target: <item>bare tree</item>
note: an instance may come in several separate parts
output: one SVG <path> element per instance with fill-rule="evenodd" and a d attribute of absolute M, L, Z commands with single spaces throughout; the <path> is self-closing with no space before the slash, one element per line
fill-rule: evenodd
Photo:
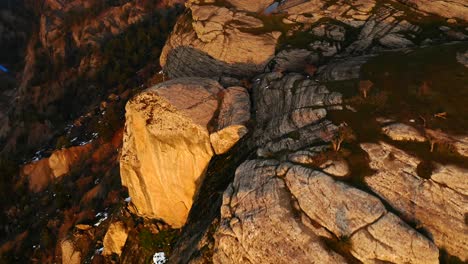
<path fill-rule="evenodd" d="M 361 80 L 359 83 L 359 90 L 364 98 L 367 98 L 368 94 L 373 86 L 373 82 L 369 80 Z"/>
<path fill-rule="evenodd" d="M 455 140 L 448 135 L 439 130 L 426 129 L 425 131 L 427 139 L 429 140 L 430 144 L 430 151 L 433 152 L 435 148 L 436 145 L 440 145 L 453 146 Z"/>
<path fill-rule="evenodd" d="M 326 130 L 322 137 L 326 140 L 331 142 L 334 151 L 340 151 L 343 142 L 348 141 L 348 142 L 352 141 L 356 139 L 355 135 L 353 131 L 346 123 L 341 123 L 336 131 L 332 131 Z"/>

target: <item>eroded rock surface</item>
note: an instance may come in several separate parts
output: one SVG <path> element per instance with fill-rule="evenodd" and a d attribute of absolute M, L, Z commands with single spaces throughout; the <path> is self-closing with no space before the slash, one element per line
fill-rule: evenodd
<path fill-rule="evenodd" d="M 219 105 L 218 96 L 223 88 L 215 81 L 199 78 L 188 78 L 167 82 L 144 91 L 130 100 L 126 107 L 126 128 L 120 166 L 123 185 L 127 186 L 133 203 L 138 210 L 138 214 L 148 217 L 162 219 L 174 227 L 181 227 L 185 222 L 193 201 L 194 196 L 202 180 L 207 166 L 213 154 L 209 138 L 208 124 L 213 117 Z"/>
<path fill-rule="evenodd" d="M 348 239 L 353 242 L 348 245 L 350 255 L 365 263 L 393 262 L 400 263 L 438 263 L 438 249 L 431 240 L 404 223 L 404 221 L 388 211 L 378 197 L 334 179 L 325 173 L 325 169 L 305 167 L 314 165 L 314 159 L 320 152 L 329 149 L 324 143 L 331 138 L 326 134 L 335 132 L 326 121 L 326 108 L 339 105 L 341 98 L 339 94 L 329 92 L 324 86 L 295 74 L 283 75 L 275 73 L 263 76 L 254 88 L 254 105 L 256 112 L 257 124 L 254 136 L 260 148 L 257 152 L 258 156 L 270 158 L 266 160 L 255 159 L 244 162 L 236 171 L 234 181 L 224 193 L 220 226 L 214 236 L 216 249 L 212 259 L 217 263 L 236 262 L 245 261 L 250 263 L 280 261 L 286 263 L 293 259 L 303 262 L 336 263 L 346 262 L 350 258 L 326 242 L 331 240 L 341 243 Z M 303 114 L 294 117 L 297 108 L 316 110 L 323 106 L 323 115 Z M 385 234 L 391 229 L 399 239 L 393 239 Z M 281 98 L 281 104 L 271 104 L 273 98 Z M 293 240 L 295 246 L 289 245 Z M 286 157 L 289 161 L 284 163 Z"/>
<path fill-rule="evenodd" d="M 216 154 L 222 154 L 226 152 L 243 137 L 249 132 L 245 124 L 250 120 L 250 97 L 248 91 L 242 87 L 229 87 L 224 92 L 216 123 L 215 131 L 210 136 L 211 143 Z"/>
<path fill-rule="evenodd" d="M 221 224 L 215 236 L 217 250 L 212 258 L 215 263 L 289 263 L 292 259 L 302 263 L 307 263 L 314 259 L 321 263 L 342 263 L 346 260 L 334 251 L 329 251 L 320 239 L 309 226 L 304 225 L 300 220 L 300 216 L 294 215 L 293 209 L 289 201 L 291 198 L 283 180 L 275 176 L 277 161 L 269 160 L 265 161 L 250 161 L 245 163 L 238 168 L 234 182 L 228 188 L 224 195 L 221 215 L 222 217 Z"/>
<path fill-rule="evenodd" d="M 416 170 L 420 160 L 400 150 L 385 143 L 373 144 L 367 143 L 360 146 L 369 154 L 371 168 L 377 170 L 375 174 L 365 179 L 368 186 L 377 194 L 408 219 L 416 223 L 429 233 L 438 247 L 444 248 L 451 254 L 456 256 L 465 261 L 468 257 L 468 231 L 465 221 L 465 215 L 468 210 L 465 181 L 468 174 L 466 170 L 455 166 L 443 167 L 436 170 L 430 179 L 420 178 Z"/>
<path fill-rule="evenodd" d="M 162 52 L 160 60 L 165 72 L 172 78 L 189 76 L 210 77 L 232 76 L 245 77 L 260 73 L 274 54 L 277 40 L 281 34 L 280 32 L 270 32 L 263 30 L 264 25 L 262 21 L 240 10 L 214 5 L 200 4 L 189 1 L 188 8 L 192 11 L 180 17 L 176 25 Z M 245 1 L 241 8 L 249 5 L 249 9 L 258 9 Z M 234 1 L 237 6 L 242 1 Z M 259 30 L 261 34 L 252 33 Z"/>
<path fill-rule="evenodd" d="M 115 222 L 110 225 L 108 229 L 104 238 L 103 243 L 104 249 L 102 255 L 109 255 L 116 254 L 120 256 L 122 252 L 122 249 L 124 246 L 128 236 L 128 230 L 123 222 Z"/>

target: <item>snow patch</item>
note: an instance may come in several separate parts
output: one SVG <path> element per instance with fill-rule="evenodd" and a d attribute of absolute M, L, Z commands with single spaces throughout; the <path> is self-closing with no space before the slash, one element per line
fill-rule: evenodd
<path fill-rule="evenodd" d="M 106 212 L 100 212 L 96 214 L 96 217 L 99 218 L 98 222 L 95 223 L 94 226 L 98 226 L 108 218 L 108 213 Z"/>
<path fill-rule="evenodd" d="M 164 252 L 158 252 L 153 255 L 153 263 L 156 264 L 163 264 L 167 262 L 167 260 Z"/>

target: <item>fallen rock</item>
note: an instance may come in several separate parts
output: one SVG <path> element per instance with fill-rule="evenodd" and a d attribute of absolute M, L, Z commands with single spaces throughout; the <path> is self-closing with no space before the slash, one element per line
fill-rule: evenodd
<path fill-rule="evenodd" d="M 55 177 L 59 177 L 69 173 L 72 167 L 81 162 L 89 152 L 92 147 L 92 144 L 86 144 L 86 145 L 67 148 L 56 151 L 55 150 L 49 158 L 49 165 L 52 172 Z"/>
<path fill-rule="evenodd" d="M 427 140 L 418 130 L 411 126 L 401 123 L 395 123 L 386 126 L 382 128 L 382 132 L 392 139 L 392 140 L 399 141 L 409 141 L 424 142 Z"/>
<path fill-rule="evenodd" d="M 219 110 L 219 114 L 217 120 L 216 130 L 220 130 L 232 125 L 245 125 L 250 119 L 250 105 L 251 105 L 249 93 L 245 88 L 236 86 L 238 87 L 230 87 L 226 89 L 222 96 L 222 102 Z"/>
<path fill-rule="evenodd" d="M 123 248 L 126 242 L 128 235 L 128 230 L 123 222 L 113 222 L 109 227 L 105 235 L 103 242 L 104 249 L 102 255 L 106 256 L 116 254 L 120 256 L 122 252 L 122 248 Z"/>
<path fill-rule="evenodd" d="M 219 106 L 220 95 L 223 89 L 217 82 L 208 79 L 198 78 L 182 78 L 166 82 L 141 92 L 128 102 L 126 108 L 126 127 L 120 164 L 122 184 L 127 187 L 138 214 L 146 217 L 161 219 L 173 227 L 178 228 L 184 225 L 193 202 L 194 196 L 202 182 L 206 168 L 213 154 L 209 136 L 208 126 Z"/>
<path fill-rule="evenodd" d="M 468 209 L 468 203 L 466 203 L 466 182 L 467 170 L 452 166 L 436 169 L 430 179 L 424 179 L 418 176 L 416 168 L 421 161 L 397 148 L 382 142 L 378 144 L 370 143 L 361 144 L 362 148 L 369 154 L 371 168 L 377 171 L 374 175 L 366 177 L 365 181 L 369 188 L 402 214 L 407 219 L 414 222 L 428 232 L 437 246 L 446 250 L 450 254 L 458 257 L 464 261 L 468 259 L 468 230 L 465 222 Z"/>

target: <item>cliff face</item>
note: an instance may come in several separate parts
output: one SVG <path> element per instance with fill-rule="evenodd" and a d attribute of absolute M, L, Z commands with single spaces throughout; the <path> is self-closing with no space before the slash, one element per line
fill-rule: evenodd
<path fill-rule="evenodd" d="M 468 69 L 465 65 L 468 6 L 455 0 L 426 4 L 416 1 L 301 1 L 261 2 L 251 5 L 244 1 L 188 1 L 188 11 L 180 17 L 161 55 L 162 70 L 176 82 L 186 77 L 206 77 L 216 80 L 226 88 L 234 84 L 248 88 L 252 114 L 247 126 L 250 132 L 226 153 L 214 156 L 204 172 L 187 221 L 170 258 L 170 263 L 307 263 L 435 263 L 453 261 L 467 261 L 466 186 L 463 182 L 467 178 L 466 133 L 467 123 L 460 117 L 468 113 L 461 98 L 466 95 Z M 143 194 L 147 189 L 141 181 L 162 180 L 156 173 L 133 175 L 123 170 L 122 177 L 139 179 Z M 123 146 L 144 156 L 165 157 L 166 151 L 139 152 L 127 141 Z M 127 111 L 127 135 L 132 138 L 132 120 L 141 114 Z M 145 103 L 155 114 L 166 108 L 148 99 Z M 173 143 L 171 148 L 195 153 L 183 143 Z M 144 93 L 163 91 L 164 83 Z M 203 104 L 193 106 L 193 111 L 203 111 Z M 171 209 L 170 203 L 161 202 L 157 205 Z M 137 211 L 141 201 L 135 192 Z M 171 94 L 184 99 L 184 92 Z M 155 213 L 155 218 L 164 220 L 164 215 Z M 146 198 L 148 203 L 163 200 Z M 443 92 L 450 86 L 450 95 Z M 178 177 L 170 168 L 171 177 Z"/>

